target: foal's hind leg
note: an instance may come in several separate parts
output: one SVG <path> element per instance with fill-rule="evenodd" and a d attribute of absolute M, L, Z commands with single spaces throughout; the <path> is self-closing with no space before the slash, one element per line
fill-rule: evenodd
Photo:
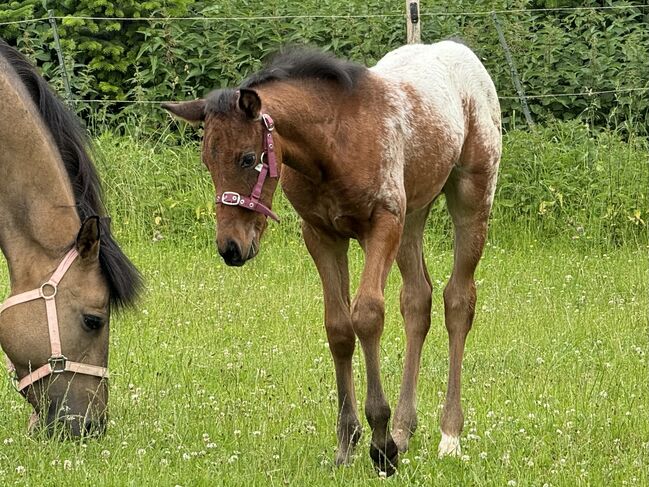
<path fill-rule="evenodd" d="M 399 251 L 396 258 L 403 280 L 400 297 L 401 311 L 404 321 L 407 341 L 403 375 L 399 400 L 394 419 L 392 431 L 393 438 L 400 452 L 407 451 L 409 440 L 417 426 L 416 399 L 416 390 L 423 344 L 430 327 L 431 315 L 431 298 L 432 288 L 423 256 L 423 234 L 429 207 L 407 215 Z"/>
<path fill-rule="evenodd" d="M 337 465 L 349 463 L 353 450 L 361 435 L 361 427 L 358 419 L 352 372 L 352 357 L 354 352 L 356 339 L 352 326 L 350 312 L 349 282 L 347 253 L 349 240 L 331 237 L 318 231 L 304 222 L 302 228 L 304 240 L 320 274 L 324 293 L 325 317 L 325 326 L 336 373 L 339 408 L 337 432 L 338 444 L 335 460 Z"/>
<path fill-rule="evenodd" d="M 447 394 L 441 421 L 442 438 L 439 447 L 439 455 L 460 455 L 459 437 L 463 427 L 464 418 L 460 402 L 461 394 L 461 370 L 465 341 L 473 322 L 476 299 L 474 272 L 481 257 L 487 233 L 487 224 L 496 177 L 497 163 L 477 172 L 471 172 L 467 169 L 455 169 L 444 188 L 448 207 L 455 227 L 454 254 L 454 264 L 451 277 L 444 291 L 445 321 L 449 337 L 449 370 Z"/>

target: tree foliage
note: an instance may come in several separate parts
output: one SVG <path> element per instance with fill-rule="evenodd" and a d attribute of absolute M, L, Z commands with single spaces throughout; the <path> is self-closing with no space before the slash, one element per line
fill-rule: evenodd
<path fill-rule="evenodd" d="M 260 66 L 260 60 L 283 44 L 309 43 L 369 65 L 403 43 L 406 34 L 402 0 L 351 2 L 339 0 L 304 0 L 298 3 L 275 0 L 227 0 L 216 2 L 193 0 L 152 0 L 140 3 L 133 0 L 67 0 L 50 2 L 48 6 L 58 18 L 59 34 L 74 98 L 141 100 L 183 99 L 200 96 L 211 89 L 235 84 Z M 476 50 L 492 75 L 502 98 L 504 124 L 509 127 L 521 124 L 520 107 L 503 50 L 489 15 L 466 15 L 462 13 L 510 9 L 499 17 L 527 94 L 533 117 L 540 122 L 552 118 L 561 119 L 586 118 L 593 126 L 614 125 L 628 131 L 646 132 L 649 121 L 649 79 L 646 60 L 649 56 L 649 9 L 635 8 L 599 10 L 541 11 L 534 9 L 583 6 L 622 5 L 626 3 L 567 0 L 467 1 L 421 1 L 422 41 L 429 42 L 458 35 Z M 26 24 L 0 26 L 0 35 L 10 40 L 40 65 L 46 77 L 62 88 L 50 24 L 45 20 Z M 17 0 L 0 9 L 0 22 L 48 16 L 40 0 Z M 105 108 L 105 114 L 112 116 L 132 110 L 147 111 L 141 106 L 116 105 Z M 210 20 L 164 20 L 168 17 L 206 17 Z M 111 20 L 120 17 L 138 18 L 155 17 L 161 20 Z M 586 93 L 578 96 L 546 96 L 558 93 Z M 71 16 L 102 17 L 106 20 L 75 19 Z M 367 14 L 392 14 L 387 16 L 361 17 Z M 599 91 L 618 91 L 614 93 L 589 95 Z M 330 18 L 334 15 L 352 15 L 348 18 Z"/>

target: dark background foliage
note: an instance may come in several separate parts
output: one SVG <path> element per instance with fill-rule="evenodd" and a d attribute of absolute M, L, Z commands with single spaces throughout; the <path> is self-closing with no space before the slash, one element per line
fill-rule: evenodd
<path fill-rule="evenodd" d="M 277 0 L 227 0 L 216 2 L 193 0 L 167 0 L 133 1 L 77 0 L 49 1 L 46 9 L 40 0 L 13 0 L 0 7 L 0 22 L 46 17 L 49 8 L 57 18 L 58 29 L 74 99 L 159 100 L 184 99 L 200 96 L 213 88 L 233 85 L 260 66 L 260 60 L 283 44 L 309 43 L 371 66 L 387 52 L 403 44 L 405 37 L 404 5 L 402 0 L 351 2 L 339 0 L 304 0 L 296 3 Z M 553 0 L 478 1 L 422 0 L 422 41 L 428 42 L 459 35 L 478 52 L 494 79 L 501 96 L 505 126 L 511 128 L 524 123 L 506 60 L 490 16 L 466 13 L 509 10 L 498 14 L 529 100 L 534 120 L 585 118 L 591 126 L 613 126 L 624 131 L 646 133 L 649 120 L 649 91 L 633 91 L 596 95 L 537 97 L 533 96 L 649 87 L 647 60 L 649 56 L 649 10 L 638 7 L 625 9 L 540 11 L 535 9 L 586 6 L 625 6 L 634 2 Z M 42 20 L 31 23 L 0 25 L 0 35 L 36 61 L 47 77 L 64 93 L 50 23 Z M 155 107 L 77 103 L 76 107 L 86 119 L 97 113 L 114 126 L 128 113 L 148 114 L 156 122 L 159 112 Z M 117 17 L 219 17 L 211 20 L 111 20 Z M 108 20 L 79 20 L 70 16 L 104 17 Z M 346 18 L 327 18 L 332 15 L 361 16 Z M 362 15 L 389 14 L 381 18 Z"/>

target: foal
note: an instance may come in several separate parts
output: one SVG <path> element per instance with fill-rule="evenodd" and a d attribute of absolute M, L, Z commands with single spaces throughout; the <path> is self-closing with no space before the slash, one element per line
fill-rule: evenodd
<path fill-rule="evenodd" d="M 321 276 L 325 303 L 325 326 L 336 371 L 339 404 L 337 464 L 347 463 L 361 433 L 351 369 L 356 336 L 364 352 L 367 374 L 366 417 L 372 431 L 370 455 L 378 469 L 392 475 L 400 451 L 404 452 L 417 425 L 416 390 L 422 346 L 430 326 L 432 288 L 424 260 L 422 239 L 429 208 L 443 191 L 455 227 L 454 268 L 444 293 L 446 327 L 449 335 L 450 362 L 447 395 L 441 421 L 440 455 L 459 454 L 463 415 L 460 402 L 460 376 L 465 340 L 472 324 L 476 300 L 474 273 L 483 249 L 501 154 L 500 108 L 494 84 L 475 54 L 461 43 L 446 41 L 431 45 L 407 45 L 392 52 L 370 69 L 313 50 L 295 49 L 278 54 L 267 67 L 245 80 L 238 89 L 217 90 L 204 99 L 163 105 L 168 111 L 189 121 L 205 123 L 202 158 L 211 173 L 217 194 L 218 249 L 228 265 L 241 265 L 257 254 L 267 215 L 276 218 L 270 207 L 279 172 L 285 194 L 302 219 L 303 238 Z M 384 324 L 384 289 L 388 273 L 395 259 L 403 278 L 401 306 L 407 340 L 404 370 L 399 400 L 390 432 L 391 411 L 383 391 L 380 376 L 380 340 Z M 350 300 L 347 252 L 350 237 L 359 241 L 366 258 L 356 297 Z"/>

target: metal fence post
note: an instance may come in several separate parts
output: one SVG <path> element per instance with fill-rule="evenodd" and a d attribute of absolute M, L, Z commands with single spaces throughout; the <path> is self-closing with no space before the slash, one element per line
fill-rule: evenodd
<path fill-rule="evenodd" d="M 419 6 L 419 0 L 406 0 L 406 9 L 407 31 L 407 44 L 420 43 L 421 41 L 421 22 Z"/>
<path fill-rule="evenodd" d="M 527 102 L 523 86 L 521 82 L 510 50 L 507 43 L 501 26 L 498 18 L 495 12 L 491 12 L 491 15 L 493 22 L 498 34 L 500 43 L 504 51 L 506 59 L 510 68 L 511 77 L 521 103 L 523 112 L 527 122 L 528 126 L 533 127 L 534 123 Z"/>
<path fill-rule="evenodd" d="M 58 57 L 58 61 L 60 66 L 61 72 L 61 76 L 63 81 L 64 87 L 66 94 L 68 105 L 71 105 L 72 101 L 72 95 L 67 72 L 59 39 L 56 21 L 53 10 L 49 8 L 48 13 L 49 22 L 53 32 L 55 47 Z"/>

